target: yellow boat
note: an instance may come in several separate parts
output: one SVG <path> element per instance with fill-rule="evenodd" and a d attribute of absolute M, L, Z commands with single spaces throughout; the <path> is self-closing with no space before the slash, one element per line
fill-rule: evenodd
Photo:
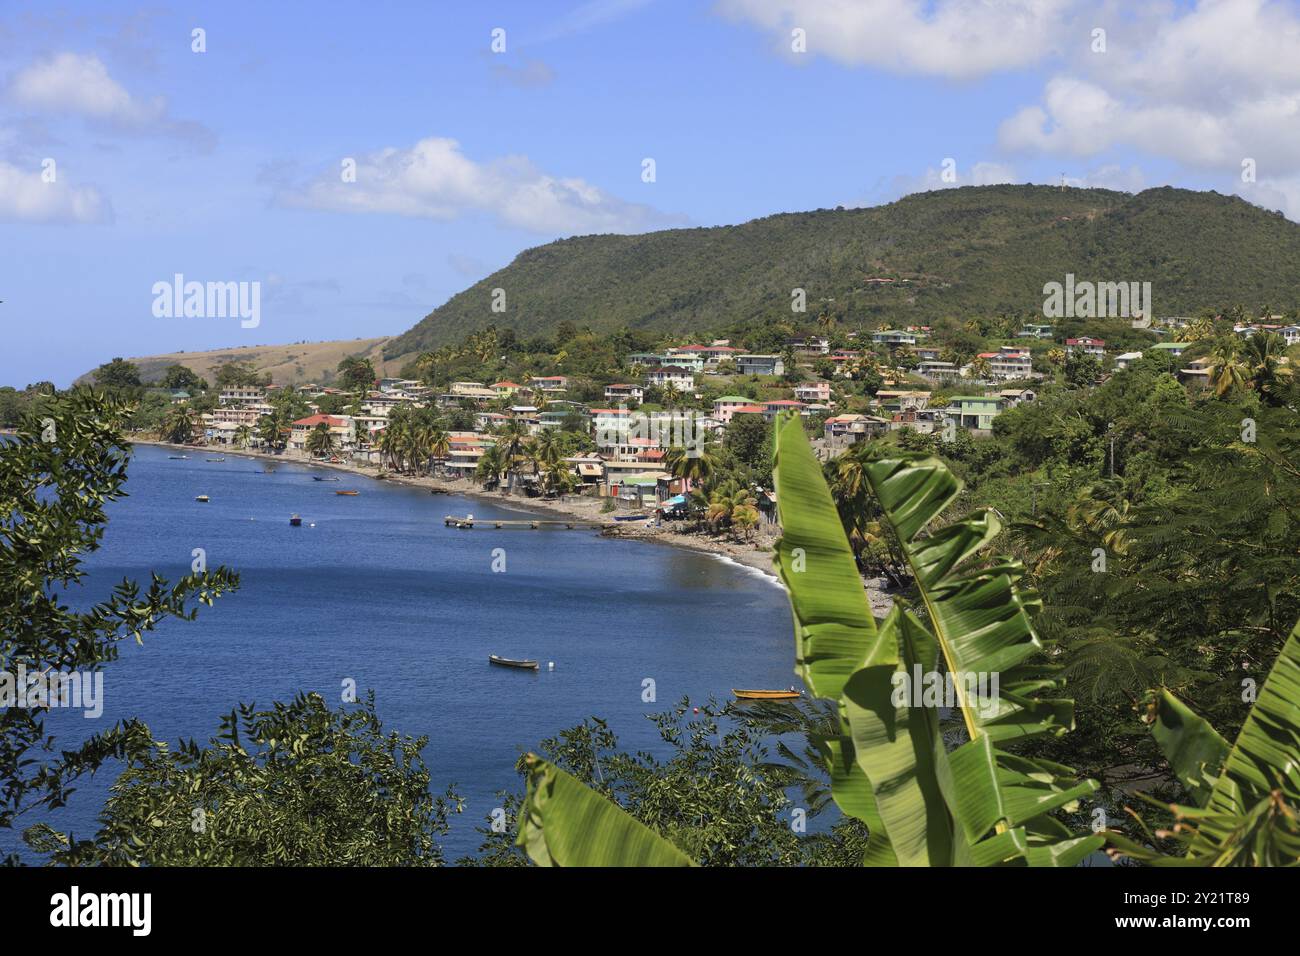
<path fill-rule="evenodd" d="M 345 496 L 355 496 L 359 494 L 359 492 L 354 490 L 339 490 L 335 492 L 336 495 Z"/>
<path fill-rule="evenodd" d="M 734 696 L 742 700 L 782 700 L 797 699 L 802 697 L 802 692 L 795 690 L 740 689 L 733 689 Z"/>

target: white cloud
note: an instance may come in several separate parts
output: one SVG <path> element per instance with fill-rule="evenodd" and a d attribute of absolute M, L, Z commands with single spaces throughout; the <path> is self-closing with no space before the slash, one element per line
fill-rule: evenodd
<path fill-rule="evenodd" d="M 360 213 L 384 213 L 449 221 L 469 214 L 486 213 L 506 225 L 540 233 L 561 235 L 644 231 L 678 223 L 648 206 L 623 201 L 580 179 L 556 177 L 538 170 L 526 157 L 508 157 L 481 164 L 465 156 L 454 139 L 430 137 L 409 148 L 389 147 L 356 160 L 356 182 L 344 182 L 338 170 L 328 171 L 302 187 L 283 189 L 276 198 L 282 205 Z"/>
<path fill-rule="evenodd" d="M 1266 209 L 1279 211 L 1291 221 L 1300 221 L 1300 175 L 1291 177 L 1263 180 L 1256 183 L 1239 184 L 1236 189 L 1236 193 L 1248 201 Z"/>
<path fill-rule="evenodd" d="M 108 202 L 94 187 L 69 185 L 57 176 L 54 182 L 44 182 L 40 169 L 25 169 L 0 161 L 0 221 L 40 223 L 100 223 L 112 221 L 112 211 Z"/>
<path fill-rule="evenodd" d="M 1041 61 L 1056 50 L 1076 0 L 802 0 L 718 0 L 717 11 L 733 20 L 750 22 L 773 35 L 781 51 L 790 52 L 791 31 L 796 27 L 805 30 L 808 55 L 824 55 L 846 65 L 877 67 L 901 73 L 918 73 L 954 78 L 966 78 L 1029 66 Z"/>
<path fill-rule="evenodd" d="M 1300 172 L 1300 22 L 1293 7 L 1264 0 L 1205 0 L 1177 16 L 1153 7 L 1130 23 L 1121 23 L 1109 32 L 1106 53 L 1082 57 L 1071 71 L 1058 74 L 1047 83 L 1040 103 L 1024 107 L 1001 124 L 998 141 L 1003 148 L 1090 157 L 1117 146 L 1133 147 L 1198 168 L 1239 172 L 1243 159 L 1255 158 L 1262 176 L 1269 168 L 1279 175 Z"/>
<path fill-rule="evenodd" d="M 143 125 L 160 120 L 166 111 L 166 101 L 160 97 L 145 101 L 134 98 L 110 76 L 106 67 L 97 56 L 63 52 L 38 60 L 16 74 L 10 83 L 9 94 L 15 103 L 23 108 L 60 113 L 71 113 L 98 120 L 125 125 Z"/>
<path fill-rule="evenodd" d="M 80 116 L 87 120 L 114 128 L 163 134 L 187 140 L 200 149 L 211 149 L 215 142 L 213 134 L 199 123 L 170 118 L 165 97 L 142 98 L 134 96 L 112 77 L 103 62 L 96 55 L 62 52 L 38 59 L 15 74 L 7 86 L 7 99 L 20 108 L 46 113 Z"/>

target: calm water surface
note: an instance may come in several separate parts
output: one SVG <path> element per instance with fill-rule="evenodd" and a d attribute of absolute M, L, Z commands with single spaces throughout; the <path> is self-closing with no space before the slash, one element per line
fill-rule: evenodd
<path fill-rule="evenodd" d="M 287 700 L 300 690 L 314 690 L 337 704 L 345 678 L 374 691 L 386 729 L 430 737 L 424 754 L 437 790 L 453 782 L 468 802 L 443 844 L 450 858 L 470 852 L 479 840 L 473 829 L 496 804 L 495 791 L 519 786 L 512 766 L 520 751 L 592 714 L 607 719 L 628 749 L 653 746 L 658 739 L 644 713 L 666 709 L 679 698 L 728 697 L 732 687 L 785 687 L 794 680 L 791 623 L 785 593 L 764 575 L 712 557 L 648 543 L 601 538 L 594 531 L 458 530 L 443 527 L 444 514 L 520 517 L 518 511 L 479 501 L 342 474 L 340 482 L 315 482 L 310 476 L 338 473 L 278 461 L 267 475 L 262 461 L 234 456 L 208 463 L 202 451 L 174 461 L 164 449 L 137 445 L 127 485 L 128 498 L 113 505 L 103 548 L 89 559 L 89 597 L 99 599 L 123 576 L 147 583 L 151 568 L 173 581 L 189 571 L 192 549 L 205 548 L 209 568 L 225 563 L 242 573 L 241 589 L 200 612 L 197 622 L 169 621 L 106 668 L 104 719 L 57 714 L 49 725 L 66 743 L 132 715 L 146 720 L 157 739 L 208 738 L 234 703 Z M 98 777 L 54 823 L 88 835 L 112 773 Z M 539 674 L 490 667 L 489 653 L 543 661 Z M 657 704 L 642 703 L 643 679 L 656 681 Z M 494 548 L 505 548 L 506 573 L 492 572 Z M 293 511 L 304 517 L 301 529 L 287 525 Z M 357 489 L 357 497 L 336 496 L 338 489 Z"/>

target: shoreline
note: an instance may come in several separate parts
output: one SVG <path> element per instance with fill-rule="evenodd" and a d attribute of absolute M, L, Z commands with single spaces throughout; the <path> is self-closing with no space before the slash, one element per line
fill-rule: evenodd
<path fill-rule="evenodd" d="M 231 450 L 180 445 L 157 440 L 132 438 L 130 443 L 180 450 L 188 454 L 203 453 L 212 456 L 230 455 L 332 470 L 388 482 L 429 489 L 431 493 L 458 495 L 526 513 L 560 515 L 595 524 L 603 536 L 657 542 L 729 559 L 752 569 L 761 571 L 782 587 L 773 567 L 771 550 L 764 550 L 765 537 L 753 543 L 709 538 L 661 527 L 632 527 L 612 520 L 612 513 L 603 513 L 599 510 L 603 500 L 574 494 L 562 500 L 525 498 L 486 491 L 467 479 L 423 477 L 387 473 L 381 480 L 376 470 L 359 464 L 322 462 L 251 450 Z"/>
<path fill-rule="evenodd" d="M 458 495 L 526 513 L 560 515 L 595 524 L 602 536 L 633 540 L 689 550 L 738 564 L 747 569 L 760 572 L 773 584 L 785 590 L 785 586 L 774 569 L 772 545 L 777 538 L 764 527 L 752 542 L 723 539 L 642 524 L 619 523 L 612 520 L 612 514 L 599 511 L 604 499 L 573 495 L 561 500 L 529 499 L 486 491 L 468 479 L 423 477 L 387 473 L 381 480 L 376 469 L 350 462 L 330 463 L 250 450 L 230 450 L 182 445 L 151 439 L 129 439 L 130 444 L 152 445 L 186 452 L 225 456 L 230 455 L 332 470 L 388 482 L 428 489 L 431 493 Z M 863 583 L 873 615 L 882 616 L 892 607 L 893 598 L 879 587 L 879 581 L 864 579 Z"/>

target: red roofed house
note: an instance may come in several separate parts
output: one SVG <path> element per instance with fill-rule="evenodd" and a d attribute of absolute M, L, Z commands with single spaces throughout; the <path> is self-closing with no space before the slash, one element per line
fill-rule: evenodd
<path fill-rule="evenodd" d="M 1105 357 L 1105 341 L 1086 336 L 1078 338 L 1066 338 L 1065 351 L 1069 353 L 1079 352 L 1101 358 Z"/>
<path fill-rule="evenodd" d="M 344 447 L 352 447 L 356 441 L 355 424 L 351 416 L 334 416 L 322 414 L 316 414 L 292 422 L 288 444 L 288 448 L 300 451 L 304 449 L 308 434 L 320 424 L 326 424 L 338 443 Z"/>

